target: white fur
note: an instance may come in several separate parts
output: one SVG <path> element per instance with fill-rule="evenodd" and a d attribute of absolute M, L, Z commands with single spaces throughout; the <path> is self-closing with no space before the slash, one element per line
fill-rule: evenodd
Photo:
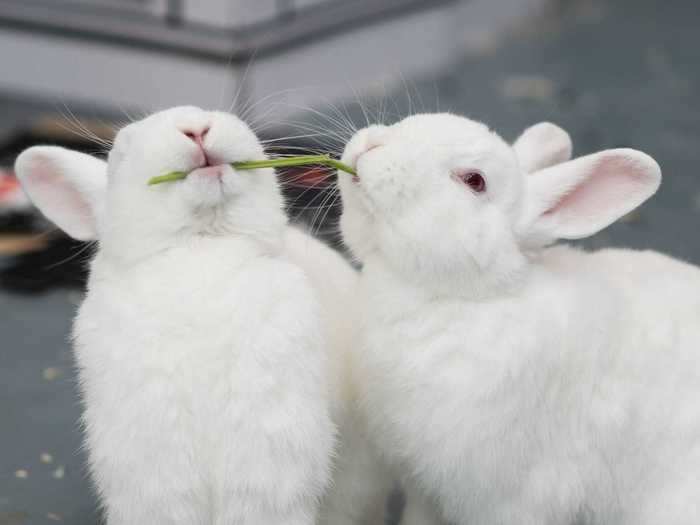
<path fill-rule="evenodd" d="M 369 442 L 366 417 L 359 406 L 359 378 L 357 373 L 358 349 L 356 341 L 360 316 L 356 303 L 356 295 L 359 282 L 358 275 L 338 253 L 330 249 L 319 241 L 295 228 L 290 228 L 286 236 L 289 258 L 305 270 L 323 306 L 321 316 L 322 322 L 327 328 L 330 357 L 330 376 L 333 382 L 332 414 L 339 430 L 333 470 L 332 486 L 324 497 L 318 521 L 319 525 L 380 525 L 384 523 L 386 501 L 394 485 L 394 477 Z"/>
<path fill-rule="evenodd" d="M 237 172 L 223 163 L 263 158 L 263 150 L 254 134 L 234 116 L 186 107 L 161 112 L 120 130 L 106 166 L 81 154 L 50 147 L 33 147 L 17 158 L 17 172 L 29 194 L 49 218 L 80 239 L 96 233 L 100 248 L 91 265 L 88 293 L 75 322 L 74 335 L 84 406 L 84 418 L 91 469 L 109 525 L 199 524 L 298 525 L 314 523 L 321 499 L 329 483 L 335 428 L 331 420 L 332 399 L 329 382 L 328 327 L 323 324 L 323 301 L 288 246 L 293 237 L 282 210 L 282 199 L 272 170 Z M 189 171 L 203 165 L 201 151 L 182 131 L 211 127 L 204 140 L 210 161 L 219 167 L 195 170 L 186 180 L 148 187 L 147 179 L 171 170 Z M 306 254 L 308 260 L 329 250 L 318 246 Z"/>
<path fill-rule="evenodd" d="M 344 208 L 341 224 L 346 242 L 364 265 L 360 292 L 364 332 L 364 399 L 374 442 L 420 496 L 437 505 L 443 519 L 456 523 L 487 525 L 518 524 L 613 523 L 623 525 L 700 524 L 700 270 L 651 251 L 605 250 L 589 254 L 567 247 L 542 248 L 554 239 L 586 236 L 600 230 L 653 194 L 660 181 L 660 169 L 649 156 L 630 150 L 611 150 L 528 174 L 516 151 L 481 124 L 451 115 L 418 115 L 383 130 L 370 151 L 363 130 L 347 144 L 344 160 L 355 162 L 360 182 L 340 174 Z M 453 175 L 479 169 L 486 176 L 487 191 L 477 195 Z M 438 520 L 420 506 L 407 517 L 407 524 Z M 545 164 L 566 159 L 549 157 Z"/>
<path fill-rule="evenodd" d="M 570 138 L 567 132 L 561 128 L 549 122 L 541 122 L 526 129 L 513 144 L 513 148 L 524 171 L 530 173 L 567 161 L 571 158 L 573 146 Z"/>

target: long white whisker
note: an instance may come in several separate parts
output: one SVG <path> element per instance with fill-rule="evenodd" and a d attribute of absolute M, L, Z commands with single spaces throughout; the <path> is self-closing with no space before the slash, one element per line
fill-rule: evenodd
<path fill-rule="evenodd" d="M 251 55 L 245 68 L 244 73 L 239 83 L 235 93 L 232 101 L 226 112 L 231 114 L 239 101 L 239 98 L 244 88 L 247 78 L 250 69 L 257 53 L 257 49 L 255 49 Z"/>

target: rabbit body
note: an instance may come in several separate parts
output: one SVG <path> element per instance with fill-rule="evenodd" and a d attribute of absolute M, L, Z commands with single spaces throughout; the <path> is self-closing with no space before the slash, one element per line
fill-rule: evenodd
<path fill-rule="evenodd" d="M 341 226 L 345 242 L 364 265 L 359 290 L 363 336 L 360 357 L 362 398 L 373 442 L 399 473 L 409 493 L 404 525 L 437 522 L 478 525 L 596 523 L 635 525 L 700 523 L 700 269 L 652 252 L 611 250 L 589 253 L 565 246 L 546 247 L 558 239 L 577 239 L 596 233 L 652 196 L 661 181 L 660 167 L 647 155 L 630 149 L 609 150 L 567 161 L 572 150 L 568 136 L 549 123 L 532 127 L 512 147 L 482 124 L 450 114 L 415 115 L 390 126 L 372 126 L 357 133 L 347 145 L 342 159 L 356 169 L 357 177 L 338 176 L 344 204 Z"/>
<path fill-rule="evenodd" d="M 700 270 L 657 254 L 609 250 L 588 254 L 563 246 L 544 251 L 534 265 L 527 284 L 511 296 L 481 301 L 436 298 L 401 282 L 378 261 L 366 261 L 362 290 L 364 297 L 366 401 L 373 434 L 383 453 L 442 507 L 446 518 L 456 523 L 502 524 L 571 523 L 590 512 L 598 522 L 627 524 L 694 523 L 700 518 L 700 329 Z M 644 266 L 659 278 L 649 283 L 649 272 L 630 265 Z"/>
<path fill-rule="evenodd" d="M 295 243 L 305 235 L 290 229 L 283 211 L 282 197 L 272 170 L 235 171 L 229 162 L 263 158 L 261 142 L 244 123 L 230 115 L 186 106 L 157 113 L 121 129 L 106 162 L 84 154 L 50 146 L 32 147 L 18 157 L 15 168 L 29 195 L 45 215 L 75 238 L 99 240 L 97 254 L 92 262 L 87 295 L 75 322 L 74 338 L 84 409 L 85 440 L 93 477 L 109 525 L 310 525 L 315 523 L 322 499 L 329 486 L 336 429 L 331 417 L 335 402 L 330 339 L 334 329 L 323 310 L 325 296 L 311 283 L 309 262 L 331 250 L 318 243 L 308 243 L 305 257 L 299 257 Z M 152 176 L 175 170 L 189 173 L 184 180 L 160 186 L 147 185 Z M 344 276 L 352 272 L 339 257 L 326 271 Z"/>
<path fill-rule="evenodd" d="M 75 347 L 85 405 L 85 422 L 90 460 L 101 495 L 105 498 L 109 524 L 168 523 L 208 524 L 251 523 L 312 523 L 316 501 L 323 493 L 328 481 L 333 429 L 328 413 L 325 359 L 317 302 L 302 271 L 279 255 L 271 255 L 254 242 L 238 239 L 201 239 L 125 268 L 100 255 L 93 261 L 88 294 L 75 323 Z"/>

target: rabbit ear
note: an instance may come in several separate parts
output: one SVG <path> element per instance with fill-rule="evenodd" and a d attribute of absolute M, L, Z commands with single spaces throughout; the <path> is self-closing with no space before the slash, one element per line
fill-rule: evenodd
<path fill-rule="evenodd" d="M 15 163 L 15 171 L 24 189 L 34 203 L 44 215 L 71 236 L 79 240 L 94 240 L 97 236 L 97 219 L 103 206 L 107 184 L 106 163 L 91 156 L 63 148 L 50 146 L 38 146 L 27 149 L 19 155 Z"/>
<path fill-rule="evenodd" d="M 567 132 L 561 128 L 549 122 L 541 122 L 526 129 L 514 143 L 513 147 L 524 171 L 529 173 L 570 160 L 572 152 L 572 142 Z"/>
<path fill-rule="evenodd" d="M 629 149 L 614 149 L 589 155 L 536 172 L 526 178 L 526 202 L 523 229 L 525 243 L 544 245 L 556 239 L 576 239 L 593 235 L 641 204 L 655 193 L 661 181 L 661 172 L 657 163 L 649 156 L 641 152 Z"/>

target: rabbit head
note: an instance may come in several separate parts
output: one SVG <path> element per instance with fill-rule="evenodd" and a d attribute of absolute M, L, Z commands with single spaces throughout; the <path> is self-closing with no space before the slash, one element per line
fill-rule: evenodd
<path fill-rule="evenodd" d="M 236 171 L 230 163 L 264 158 L 263 148 L 255 135 L 245 123 L 230 114 L 206 111 L 193 107 L 178 107 L 157 113 L 122 128 L 118 133 L 106 162 L 85 154 L 53 146 L 36 146 L 24 151 L 16 160 L 16 172 L 30 198 L 46 216 L 72 237 L 82 240 L 100 240 L 100 248 L 138 258 L 189 236 L 238 234 L 273 240 L 280 236 L 285 220 L 281 194 L 272 170 Z M 148 186 L 149 178 L 173 171 L 189 173 L 184 180 Z"/>
<path fill-rule="evenodd" d="M 578 239 L 596 233 L 641 204 L 655 192 L 660 182 L 660 169 L 652 158 L 643 153 L 628 149 L 607 150 L 570 161 L 571 143 L 566 133 L 552 124 L 544 123 L 528 128 L 512 146 L 483 124 L 451 114 L 425 114 L 411 116 L 391 126 L 372 126 L 359 131 L 346 146 L 342 160 L 357 169 L 355 178 L 340 173 L 339 182 L 344 204 L 341 226 L 345 240 L 354 255 L 362 261 L 372 256 L 380 256 L 397 272 L 410 280 L 452 291 L 484 292 L 515 281 L 526 268 L 532 254 L 558 239 Z"/>

